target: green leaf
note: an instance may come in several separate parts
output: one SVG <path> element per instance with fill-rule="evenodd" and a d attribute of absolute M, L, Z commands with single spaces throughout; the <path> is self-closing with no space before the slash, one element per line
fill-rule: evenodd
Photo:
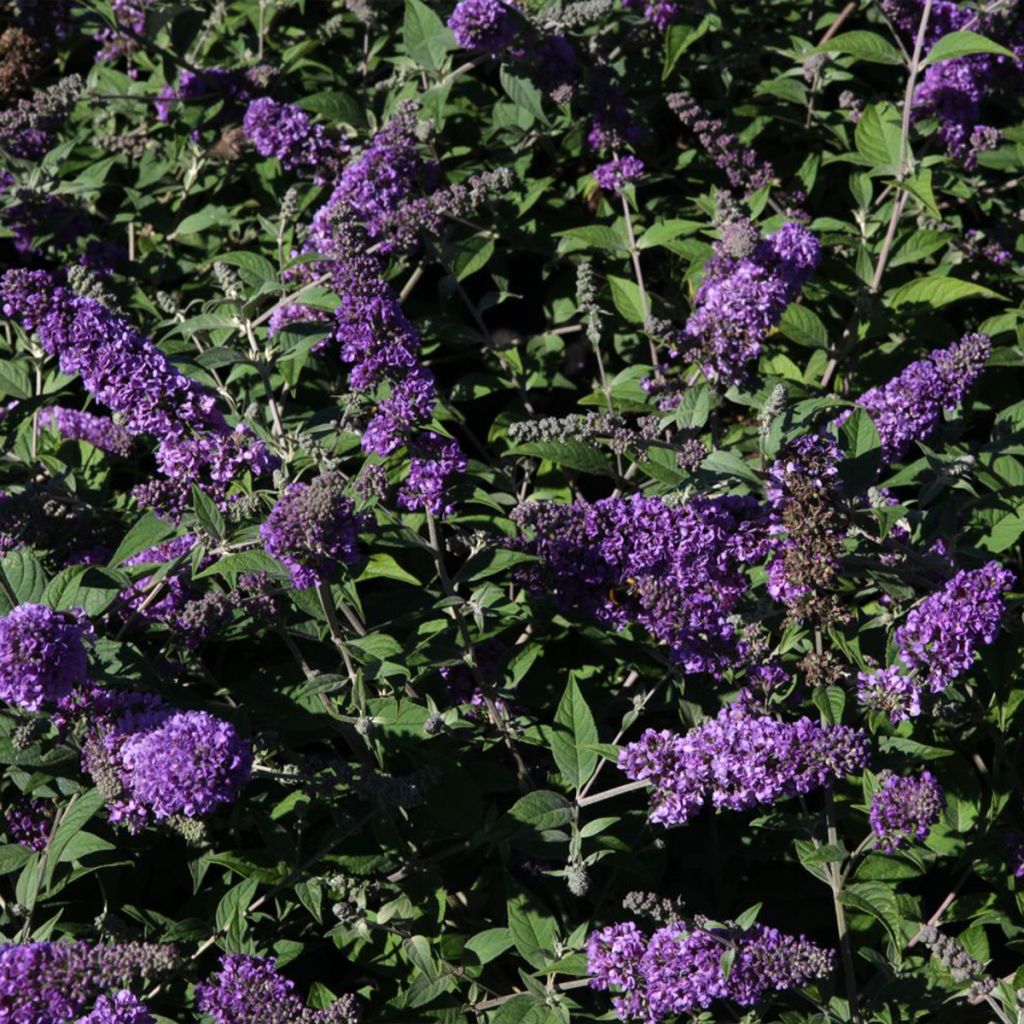
<path fill-rule="evenodd" d="M 694 234 L 704 226 L 700 222 L 689 220 L 674 218 L 655 223 L 643 233 L 637 241 L 637 248 L 641 250 L 654 247 L 664 246 L 682 236 Z"/>
<path fill-rule="evenodd" d="M 645 366 L 632 366 L 618 373 L 609 383 L 613 408 L 618 411 L 629 412 L 652 412 L 656 409 L 642 383 L 651 371 Z M 606 406 L 608 401 L 602 388 L 579 400 L 582 406 Z"/>
<path fill-rule="evenodd" d="M 263 551 L 254 550 L 231 553 L 223 556 L 214 563 L 193 576 L 194 580 L 215 574 L 232 580 L 240 574 L 249 573 L 266 572 L 274 576 L 285 577 L 290 574 L 277 561 Z"/>
<path fill-rule="evenodd" d="M 113 156 L 92 162 L 69 183 L 71 187 L 67 190 L 75 193 L 97 190 L 103 185 L 111 169 L 118 158 Z"/>
<path fill-rule="evenodd" d="M 675 422 L 681 429 L 690 430 L 699 430 L 707 424 L 710 414 L 711 403 L 710 398 L 710 388 L 702 381 L 688 388 L 675 411 Z"/>
<path fill-rule="evenodd" d="M 862 882 L 850 886 L 841 893 L 840 900 L 844 905 L 867 913 L 882 923 L 896 947 L 902 946 L 901 924 L 902 920 L 894 892 L 890 886 L 880 882 Z"/>
<path fill-rule="evenodd" d="M 310 986 L 307 1004 L 310 1008 L 321 1010 L 328 1009 L 338 1000 L 336 994 L 321 982 L 315 982 Z M 283 960 L 279 953 L 277 959 L 278 965 L 283 965 Z M 298 950 L 295 955 L 298 956 Z"/>
<path fill-rule="evenodd" d="M 826 348 L 828 344 L 828 333 L 824 324 L 816 314 L 803 304 L 792 304 L 785 310 L 780 326 L 780 332 L 786 337 L 800 345 L 817 348 Z"/>
<path fill-rule="evenodd" d="M 20 845 L 0 846 L 0 875 L 10 874 L 22 867 L 32 855 L 29 849 Z"/>
<path fill-rule="evenodd" d="M 97 616 L 103 614 L 120 594 L 130 585 L 131 581 L 125 573 L 102 566 L 86 566 L 76 581 L 74 600 L 69 604 L 70 594 L 60 592 L 59 599 L 63 608 L 79 606 L 90 616 Z"/>
<path fill-rule="evenodd" d="M 179 333 L 186 338 L 197 331 L 229 330 L 234 331 L 239 328 L 238 318 L 221 314 L 201 314 L 183 321 L 168 332 L 169 337 Z"/>
<path fill-rule="evenodd" d="M 839 471 L 849 494 L 859 494 L 874 481 L 881 465 L 881 443 L 876 427 L 865 409 L 856 406 L 844 422 L 840 431 L 840 447 L 845 455 Z"/>
<path fill-rule="evenodd" d="M 507 901 L 508 926 L 514 945 L 522 957 L 535 968 L 542 969 L 555 957 L 553 951 L 558 932 L 556 923 L 526 891 L 517 891 Z"/>
<path fill-rule="evenodd" d="M 41 857 L 40 853 L 33 853 L 24 864 L 15 885 L 15 898 L 23 907 L 34 908 L 38 896 L 41 879 L 39 866 Z"/>
<path fill-rule="evenodd" d="M 218 346 L 199 353 L 196 357 L 196 362 L 201 366 L 207 369 L 217 369 L 247 361 L 245 356 L 240 352 L 234 349 Z"/>
<path fill-rule="evenodd" d="M 937 276 L 928 276 L 908 283 L 898 288 L 889 295 L 889 304 L 894 308 L 910 304 L 919 304 L 934 308 L 939 308 L 954 302 L 969 298 L 990 298 L 1008 301 L 1004 296 L 978 283 L 949 277 Z"/>
<path fill-rule="evenodd" d="M 586 225 L 555 233 L 553 237 L 559 238 L 558 253 L 566 253 L 588 249 L 599 249 L 616 252 L 624 252 L 628 250 L 627 241 L 619 232 L 605 225 Z"/>
<path fill-rule="evenodd" d="M 84 828 L 105 802 L 103 795 L 98 788 L 94 788 L 71 800 L 62 814 L 58 825 L 49 844 L 45 876 L 45 887 L 49 889 L 56 868 L 65 850 L 71 842 Z"/>
<path fill-rule="evenodd" d="M 305 110 L 323 115 L 332 122 L 360 127 L 366 123 L 365 107 L 346 93 L 334 91 L 327 91 L 304 97 L 297 101 L 297 105 Z"/>
<path fill-rule="evenodd" d="M 175 528 L 152 512 L 146 512 L 131 528 L 123 539 L 109 562 L 111 566 L 118 566 L 128 559 L 158 544 L 175 532 Z"/>
<path fill-rule="evenodd" d="M 210 497 L 193 483 L 192 488 L 193 507 L 196 517 L 206 532 L 216 539 L 221 541 L 226 535 L 227 525 L 220 510 Z"/>
<path fill-rule="evenodd" d="M 428 70 L 437 70 L 442 66 L 446 53 L 455 47 L 454 37 L 437 13 L 420 0 L 406 0 L 403 28 L 403 42 L 408 55 L 421 67 Z"/>
<path fill-rule="evenodd" d="M 512 74 L 502 65 L 499 76 L 502 87 L 514 104 L 519 108 L 537 120 L 546 121 L 540 89 L 529 79 Z"/>
<path fill-rule="evenodd" d="M 932 173 L 930 169 L 923 169 L 916 174 L 897 184 L 897 186 L 905 189 L 922 201 L 930 214 L 939 221 L 942 215 L 935 198 L 932 186 Z"/>
<path fill-rule="evenodd" d="M 840 844 L 822 844 L 801 855 L 800 859 L 802 864 L 814 866 L 842 862 L 848 854 L 846 848 Z"/>
<path fill-rule="evenodd" d="M 922 63 L 922 69 L 939 62 L 977 53 L 991 53 L 1009 57 L 1016 61 L 1017 57 L 1011 50 L 979 34 L 969 30 L 962 30 L 945 34 L 933 46 Z"/>
<path fill-rule="evenodd" d="M 224 254 L 218 254 L 216 258 L 218 262 L 237 267 L 243 279 L 254 285 L 258 285 L 264 282 L 277 280 L 277 275 L 273 264 L 266 258 L 256 253 L 248 252 L 232 252 Z"/>
<path fill-rule="evenodd" d="M 473 556 L 465 562 L 453 578 L 454 583 L 470 582 L 504 572 L 517 565 L 538 560 L 537 557 L 524 552 L 501 548 L 489 548 Z"/>
<path fill-rule="evenodd" d="M 870 175 L 865 173 L 856 172 L 850 175 L 849 182 L 851 193 L 854 197 L 860 210 L 865 211 L 870 207 L 873 194 L 873 187 Z"/>
<path fill-rule="evenodd" d="M 543 972 L 536 972 L 540 975 L 553 974 L 567 975 L 573 977 L 586 978 L 590 973 L 586 955 L 580 952 L 570 953 L 547 965 Z"/>
<path fill-rule="evenodd" d="M 465 943 L 465 948 L 471 951 L 482 965 L 490 962 L 512 947 L 513 943 L 511 935 L 508 928 L 491 928 L 474 935 Z"/>
<path fill-rule="evenodd" d="M 0 363 L 0 396 L 21 399 L 31 398 L 32 393 L 32 386 L 29 374 L 20 363 L 11 361 L 5 357 Z"/>
<path fill-rule="evenodd" d="M 841 723 L 846 701 L 845 691 L 841 687 L 835 686 L 815 687 L 812 696 L 812 700 L 822 713 L 828 725 L 837 725 Z"/>
<path fill-rule="evenodd" d="M 300 881 L 294 888 L 295 895 L 303 906 L 318 923 L 322 923 L 323 888 L 318 879 Z"/>
<path fill-rule="evenodd" d="M 495 242 L 484 234 L 477 234 L 470 237 L 461 242 L 452 262 L 452 270 L 457 281 L 462 281 L 484 268 L 495 251 Z"/>
<path fill-rule="evenodd" d="M 980 546 L 994 553 L 999 553 L 1005 551 L 1015 545 L 1024 532 L 1024 511 L 1019 510 L 1001 518 L 980 542 Z"/>
<path fill-rule="evenodd" d="M 491 1019 L 491 1024 L 565 1024 L 564 1018 L 538 996 L 525 994 L 518 995 L 501 1005 Z"/>
<path fill-rule="evenodd" d="M 538 832 L 561 828 L 571 820 L 572 807 L 562 794 L 547 790 L 536 790 L 520 798 L 508 812 L 510 819 Z"/>
<path fill-rule="evenodd" d="M 295 692 L 295 699 L 300 700 L 323 693 L 330 693 L 344 688 L 351 685 L 350 677 L 334 674 L 316 675 L 308 680 Z"/>
<path fill-rule="evenodd" d="M 857 30 L 838 34 L 829 41 L 817 47 L 816 52 L 845 54 L 857 60 L 898 66 L 904 62 L 898 49 L 877 33 L 863 30 Z"/>
<path fill-rule="evenodd" d="M 219 902 L 215 913 L 215 922 L 218 930 L 228 930 L 233 924 L 242 922 L 254 897 L 259 886 L 259 879 L 255 875 L 241 881 L 231 888 L 222 898 Z"/>
<path fill-rule="evenodd" d="M 364 636 L 352 638 L 348 642 L 348 646 L 367 657 L 382 660 L 401 655 L 404 650 L 403 646 L 393 637 L 385 633 L 375 632 Z"/>
<path fill-rule="evenodd" d="M 677 24 L 670 25 L 665 38 L 665 52 L 662 71 L 662 82 L 668 78 L 679 59 L 686 51 L 692 45 L 708 32 L 712 24 L 711 16 L 705 16 L 695 28 L 687 25 Z"/>
<path fill-rule="evenodd" d="M 591 711 L 575 680 L 571 677 L 556 710 L 550 744 L 556 764 L 569 785 L 577 790 L 589 779 L 598 762 L 598 755 L 586 745 L 598 743 L 598 734 Z"/>
<path fill-rule="evenodd" d="M 29 548 L 19 548 L 5 555 L 0 564 L 8 588 L 20 604 L 37 603 L 42 599 L 47 583 L 45 572 L 39 560 Z"/>
<path fill-rule="evenodd" d="M 634 281 L 619 277 L 609 275 L 607 279 L 610 287 L 614 304 L 619 313 L 630 322 L 640 324 L 645 324 L 644 305 L 640 289 Z"/>
<path fill-rule="evenodd" d="M 946 823 L 953 831 L 965 834 L 971 830 L 977 821 L 980 813 L 979 802 L 976 798 L 964 797 L 959 794 L 947 792 L 943 817 Z"/>
<path fill-rule="evenodd" d="M 855 142 L 857 151 L 875 168 L 894 168 L 899 164 L 900 150 L 901 118 L 897 110 L 890 104 L 882 103 L 866 107 L 855 129 Z"/>
<path fill-rule="evenodd" d="M 521 443 L 512 451 L 515 455 L 530 455 L 543 458 L 557 465 L 564 466 L 577 471 L 597 475 L 612 475 L 612 467 L 609 460 L 593 448 L 579 441 L 534 441 Z"/>
<path fill-rule="evenodd" d="M 760 81 L 755 90 L 755 96 L 766 95 L 774 96 L 786 102 L 801 106 L 805 105 L 807 97 L 807 84 L 790 77 L 780 76 L 773 79 Z"/>
<path fill-rule="evenodd" d="M 949 233 L 927 229 L 922 229 L 914 232 L 900 247 L 889 261 L 889 266 L 894 267 L 916 262 L 927 258 L 949 243 L 950 237 Z"/>
<path fill-rule="evenodd" d="M 180 221 L 175 229 L 167 238 L 171 240 L 179 236 L 197 234 L 212 227 L 223 225 L 231 221 L 232 216 L 226 207 L 214 205 L 208 205 L 195 213 L 188 215 Z"/>
<path fill-rule="evenodd" d="M 714 474 L 746 481 L 756 487 L 760 487 L 761 483 L 759 476 L 746 462 L 739 454 L 732 450 L 718 449 L 709 454 L 701 464 L 701 469 Z"/>
<path fill-rule="evenodd" d="M 69 841 L 59 856 L 61 862 L 68 863 L 80 860 L 91 854 L 117 849 L 114 845 L 101 837 L 87 831 L 80 831 Z"/>
<path fill-rule="evenodd" d="M 816 846 L 811 840 L 794 840 L 793 845 L 800 863 L 811 875 L 827 884 L 830 880 L 825 866 L 829 855 L 825 855 L 826 859 L 823 863 L 819 858 L 820 845 Z M 843 858 L 836 857 L 837 861 Z"/>
<path fill-rule="evenodd" d="M 737 950 L 735 946 L 729 948 L 721 955 L 720 962 L 720 969 L 724 980 L 728 980 L 735 962 Z"/>
<path fill-rule="evenodd" d="M 357 582 L 364 580 L 376 578 L 386 578 L 410 584 L 414 586 L 420 586 L 420 581 L 413 575 L 399 565 L 392 555 L 381 553 L 371 555 L 365 568 L 358 578 Z"/>
<path fill-rule="evenodd" d="M 736 919 L 736 923 L 738 928 L 745 931 L 752 927 L 756 922 L 763 905 L 761 902 L 755 904 L 739 915 Z"/>
<path fill-rule="evenodd" d="M 927 761 L 954 756 L 954 751 L 921 743 L 905 737 L 889 736 L 879 737 L 879 748 L 882 753 L 898 752 L 914 759 Z"/>

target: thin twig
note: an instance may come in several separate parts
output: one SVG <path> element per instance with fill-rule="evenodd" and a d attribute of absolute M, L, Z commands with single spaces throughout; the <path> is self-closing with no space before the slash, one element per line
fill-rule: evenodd
<path fill-rule="evenodd" d="M 631 259 L 636 283 L 640 292 L 641 306 L 645 330 L 648 330 L 650 318 L 650 305 L 644 279 L 629 206 L 625 196 L 620 196 L 623 209 Z M 648 335 L 649 347 L 653 366 L 656 371 L 661 367 L 654 339 Z"/>
<path fill-rule="evenodd" d="M 843 964 L 847 997 L 850 1006 L 851 1018 L 854 1024 L 860 1024 L 859 1001 L 851 941 L 845 913 L 845 907 L 841 899 L 843 888 L 843 881 L 836 864 L 830 864 L 828 872 L 838 936 Z M 829 845 L 836 845 L 838 841 L 835 805 L 831 791 L 827 790 L 825 794 L 827 838 Z"/>
<path fill-rule="evenodd" d="M 259 372 L 271 414 L 273 435 L 279 441 L 283 440 L 285 435 L 281 413 L 271 384 L 269 367 L 267 362 L 261 355 L 253 330 L 253 324 L 247 319 L 242 323 L 250 348 L 250 355 Z"/>
<path fill-rule="evenodd" d="M 914 947 L 921 939 L 926 930 L 930 927 L 935 927 L 945 912 L 955 899 L 960 889 L 970 876 L 973 868 L 968 866 L 954 884 L 952 888 L 926 923 L 922 924 L 907 945 L 908 949 Z"/>
<path fill-rule="evenodd" d="M 59 814 L 55 816 L 48 836 L 46 845 L 37 864 L 35 889 L 31 902 L 26 911 L 24 923 L 21 934 L 21 942 L 26 941 L 30 935 L 32 918 L 40 890 L 42 886 L 53 841 L 61 824 L 66 818 L 68 814 L 79 798 L 78 793 L 72 795 L 68 803 Z"/>
<path fill-rule="evenodd" d="M 526 790 L 532 788 L 532 779 L 511 735 L 506 722 L 493 699 L 493 688 L 490 680 L 485 678 L 479 666 L 473 642 L 460 607 L 456 605 L 449 609 L 455 620 L 460 637 L 469 659 L 469 667 L 480 689 L 491 722 L 499 731 L 514 761 L 520 789 Z M 450 598 L 458 596 L 448 573 L 440 543 L 436 523 L 432 513 L 428 510 L 426 516 L 429 542 L 426 546 L 431 553 L 443 592 Z"/>
<path fill-rule="evenodd" d="M 847 19 L 857 10 L 858 4 L 855 0 L 851 0 L 842 10 L 821 38 L 817 44 L 819 48 L 833 38 Z"/>
<path fill-rule="evenodd" d="M 907 154 L 914 95 L 932 6 L 932 0 L 925 0 L 919 25 L 909 70 L 902 115 L 898 169 L 898 178 L 901 182 L 906 177 L 907 165 Z"/>
<path fill-rule="evenodd" d="M 331 272 L 325 272 L 313 280 L 306 283 L 296 290 L 284 296 L 266 311 L 251 322 L 252 327 L 257 327 L 269 320 L 274 313 L 284 306 L 296 301 L 299 296 L 312 289 L 323 285 L 331 279 Z"/>
<path fill-rule="evenodd" d="M 913 100 L 917 79 L 920 69 L 925 39 L 932 6 L 932 0 L 925 0 L 910 62 L 904 98 L 898 154 L 897 181 L 904 181 L 913 162 L 908 156 Z M 895 200 L 884 240 L 876 262 L 869 291 L 870 296 L 877 296 L 889 260 L 897 229 L 909 200 L 909 192 L 904 189 Z M 829 359 L 821 380 L 821 388 L 827 388 L 838 365 L 839 355 L 835 354 Z M 844 339 L 849 333 L 857 314 L 855 310 L 844 332 Z"/>
<path fill-rule="evenodd" d="M 589 796 L 580 795 L 575 802 L 580 808 L 608 800 L 641 789 L 649 788 L 650 784 L 648 780 L 638 780 Z"/>
<path fill-rule="evenodd" d="M 858 4 L 852 0 L 843 9 L 820 39 L 816 48 L 819 49 L 832 39 L 846 20 L 857 8 Z M 805 121 L 805 128 L 811 127 L 815 99 L 821 78 L 821 70 L 815 70 L 809 93 L 807 113 Z"/>
<path fill-rule="evenodd" d="M 637 700 L 634 706 L 638 712 L 643 710 L 651 699 L 671 676 L 672 672 L 665 672 L 659 680 L 641 699 Z M 607 762 L 603 757 L 598 763 L 593 773 L 580 792 L 577 803 L 582 806 L 581 802 L 586 798 Z M 635 670 L 630 673 L 622 688 L 627 689 L 632 686 L 638 675 Z M 625 733 L 627 728 L 621 728 L 612 741 L 613 745 L 617 745 Z"/>
<path fill-rule="evenodd" d="M 421 262 L 412 272 L 399 294 L 399 302 L 404 302 L 422 277 L 425 271 L 424 265 Z"/>
<path fill-rule="evenodd" d="M 309 869 L 377 816 L 373 813 L 369 813 L 352 824 L 344 833 L 325 845 L 312 856 L 295 867 L 284 880 L 273 887 L 266 893 L 252 901 L 243 913 L 243 917 L 255 911 L 280 892 L 289 887 Z M 229 921 L 203 941 L 189 958 L 190 962 L 196 960 L 220 938 L 230 927 Z M 153 999 L 162 989 L 163 985 L 157 985 L 146 994 L 146 999 Z"/>
<path fill-rule="evenodd" d="M 471 1005 L 470 1009 L 475 1012 L 481 1012 L 498 1007 L 526 993 L 522 991 L 517 991 L 506 995 Z M 553 987 L 558 991 L 569 991 L 590 985 L 590 978 L 583 978 L 560 983 Z"/>
<path fill-rule="evenodd" d="M 166 573 L 157 580 L 149 582 L 144 590 L 145 596 L 122 626 L 114 640 L 119 642 L 129 630 L 135 625 L 157 598 L 170 578 L 192 554 L 192 548 L 189 548 L 170 563 Z"/>

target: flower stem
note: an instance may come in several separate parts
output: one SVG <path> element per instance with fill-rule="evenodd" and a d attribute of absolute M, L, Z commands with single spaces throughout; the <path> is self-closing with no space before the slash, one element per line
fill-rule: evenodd
<path fill-rule="evenodd" d="M 650 787 L 648 781 L 644 780 L 635 781 L 589 796 L 585 796 L 581 795 L 577 800 L 577 805 L 581 807 L 590 805 L 620 796 L 621 795 L 641 789 Z"/>
<path fill-rule="evenodd" d="M 532 780 L 528 769 L 516 745 L 504 716 L 494 700 L 494 687 L 480 669 L 475 648 L 461 608 L 456 604 L 448 608 L 455 621 L 462 645 L 468 657 L 468 666 L 481 692 L 488 715 L 492 723 L 499 732 L 515 764 L 517 779 L 520 789 L 525 792 L 532 788 Z M 426 518 L 429 541 L 427 547 L 433 558 L 441 587 L 446 597 L 458 597 L 446 566 L 435 519 L 431 512 L 427 511 Z"/>
<path fill-rule="evenodd" d="M 843 888 L 843 877 L 834 863 L 827 866 L 839 942 L 844 971 L 846 991 L 853 1024 L 860 1024 L 861 1020 L 858 1006 L 859 1002 L 852 947 L 844 906 L 841 900 Z M 831 791 L 825 791 L 827 838 L 829 845 L 835 845 L 838 841 L 835 804 Z"/>
<path fill-rule="evenodd" d="M 629 249 L 636 282 L 639 290 L 645 330 L 647 329 L 650 318 L 650 305 L 645 284 L 629 206 L 625 196 L 620 196 L 621 200 L 628 237 Z M 654 340 L 648 336 L 652 364 L 655 370 L 661 368 Z"/>

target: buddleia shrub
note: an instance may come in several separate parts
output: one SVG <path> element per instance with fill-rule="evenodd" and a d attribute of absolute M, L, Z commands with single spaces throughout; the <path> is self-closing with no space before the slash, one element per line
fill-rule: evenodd
<path fill-rule="evenodd" d="M 566 1024 L 570 1021 L 910 1024 L 1023 1020 L 1024 798 L 1020 775 L 1024 433 L 1020 183 L 1024 168 L 1024 9 L 1006 0 L 679 2 L 660 0 L 14 0 L 0 9 L 0 936 L 0 1024 Z"/>

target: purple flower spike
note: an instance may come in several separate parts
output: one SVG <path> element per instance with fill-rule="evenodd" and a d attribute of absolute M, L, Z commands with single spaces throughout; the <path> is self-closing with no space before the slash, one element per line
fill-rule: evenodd
<path fill-rule="evenodd" d="M 757 358 L 768 332 L 780 322 L 787 306 L 793 301 L 810 278 L 820 259 L 820 243 L 809 230 L 797 223 L 789 223 L 763 240 L 754 241 L 756 234 L 740 248 L 736 247 L 744 221 L 725 232 L 705 270 L 705 277 L 695 297 L 695 310 L 688 320 L 678 341 L 679 350 L 676 354 L 701 361 L 708 378 L 726 385 L 741 383 L 748 373 L 751 362 Z"/>
<path fill-rule="evenodd" d="M 980 569 L 960 571 L 938 592 L 929 596 L 908 614 L 904 624 L 896 631 L 895 637 L 901 661 L 909 668 L 919 670 L 931 692 L 938 692 L 970 668 L 978 648 L 995 640 L 1005 607 L 1004 593 L 1014 585 L 1015 575 L 993 560 Z"/>
<path fill-rule="evenodd" d="M 321 584 L 336 574 L 342 565 L 353 563 L 361 557 L 358 545 L 358 533 L 368 524 L 354 510 L 353 501 L 343 495 L 344 484 L 340 477 L 325 474 L 309 484 L 292 483 L 274 507 L 260 531 L 267 552 L 289 568 L 295 587 L 304 589 Z"/>
<path fill-rule="evenodd" d="M 41 410 L 39 416 L 40 426 L 53 426 L 64 439 L 84 441 L 105 452 L 125 457 L 131 454 L 133 443 L 132 436 L 108 417 L 100 416 L 82 411 L 57 406 Z"/>
<path fill-rule="evenodd" d="M 253 1024 L 257 1021 L 269 1024 L 354 1024 L 357 1014 L 355 999 L 350 996 L 343 996 L 326 1008 L 315 1010 L 306 1008 L 295 991 L 294 983 L 279 973 L 274 959 L 235 954 L 221 957 L 219 972 L 196 988 L 197 1006 L 201 1012 L 210 1016 L 215 1024 Z"/>
<path fill-rule="evenodd" d="M 756 501 L 740 498 L 696 499 L 681 507 L 671 507 L 659 499 L 635 495 L 628 499 L 608 498 L 590 504 L 581 500 L 565 506 L 552 502 L 526 503 L 512 513 L 520 529 L 533 531 L 533 538 L 521 541 L 522 549 L 539 557 L 540 564 L 523 569 L 520 576 L 532 591 L 551 595 L 561 607 L 575 606 L 616 631 L 635 621 L 668 646 L 671 658 L 690 672 L 707 672 L 717 676 L 736 659 L 737 640 L 731 614 L 748 587 L 744 566 L 763 560 L 765 549 L 763 524 Z"/>
<path fill-rule="evenodd" d="M 599 186 L 607 192 L 619 193 L 629 181 L 635 180 L 643 173 L 644 165 L 642 161 L 634 156 L 625 156 L 600 165 L 595 169 L 594 176 Z"/>
<path fill-rule="evenodd" d="M 0 699 L 11 705 L 32 711 L 58 706 L 86 682 L 87 658 L 81 621 L 65 613 L 59 613 L 39 604 L 24 604 L 15 608 L 0 621 Z"/>
<path fill-rule="evenodd" d="M 716 809 L 744 810 L 826 787 L 864 766 L 867 761 L 867 738 L 862 732 L 845 726 L 822 727 L 805 717 L 791 724 L 753 714 L 737 703 L 686 735 L 647 729 L 640 739 L 620 750 L 619 767 L 631 780 L 650 780 L 653 786 L 651 821 L 668 826 L 685 823 L 709 803 Z"/>
<path fill-rule="evenodd" d="M 155 1019 L 144 1005 L 130 991 L 120 991 L 111 996 L 99 996 L 91 1012 L 78 1020 L 75 1024 L 154 1024 Z"/>
<path fill-rule="evenodd" d="M 665 1019 L 706 1009 L 719 999 L 728 999 L 742 1006 L 754 1006 L 773 992 L 802 987 L 831 972 L 833 954 L 803 937 L 790 936 L 760 924 L 744 929 L 734 925 L 719 926 L 697 917 L 690 926 L 680 922 L 657 929 L 649 938 L 632 922 L 613 925 L 590 934 L 586 947 L 592 987 L 598 990 L 614 989 L 613 1005 L 620 1020 L 656 1024 Z M 732 968 L 726 970 L 727 953 Z"/>
<path fill-rule="evenodd" d="M 191 711 L 172 714 L 158 728 L 130 737 L 121 750 L 124 769 L 124 785 L 137 801 L 149 807 L 158 820 L 174 814 L 196 817 L 204 815 L 221 805 L 233 802 L 249 779 L 252 765 L 251 749 L 230 724 L 205 712 Z"/>
<path fill-rule="evenodd" d="M 944 792 L 932 774 L 925 770 L 920 776 L 903 778 L 891 775 L 883 780 L 881 789 L 874 794 L 870 812 L 870 822 L 881 850 L 891 851 L 906 845 L 913 840 L 923 841 L 940 818 L 945 802 Z"/>
<path fill-rule="evenodd" d="M 981 373 L 991 350 L 989 338 L 983 334 L 968 334 L 946 349 L 934 350 L 929 357 L 912 363 L 896 377 L 883 386 L 870 389 L 856 401 L 871 417 L 879 434 L 884 462 L 890 464 L 906 454 L 916 440 L 926 440 L 939 424 L 943 411 L 950 411 L 960 404 Z M 846 414 L 838 419 L 837 424 L 845 420 Z"/>
<path fill-rule="evenodd" d="M 332 136 L 323 125 L 313 123 L 307 114 L 297 106 L 277 102 L 265 97 L 251 102 L 243 120 L 243 131 L 261 156 L 278 158 L 285 170 L 311 172 L 317 182 L 322 184 L 333 181 L 339 174 L 349 146 L 342 139 Z"/>
<path fill-rule="evenodd" d="M 11 943 L 0 946 L 0 1020 L 16 1024 L 69 1024 L 109 989 L 122 989 L 138 977 L 152 980 L 162 977 L 178 963 L 178 956 L 173 946 L 139 943 L 93 945 L 84 941 Z M 146 1018 L 125 1016 L 132 1001 L 116 996 L 102 1001 L 96 1006 L 101 1015 L 85 1017 L 89 1024 L 147 1024 Z M 122 1016 L 110 1016 L 116 1011 L 122 1012 Z"/>
<path fill-rule="evenodd" d="M 513 8 L 503 0 L 460 0 L 448 21 L 448 26 L 454 34 L 457 44 L 464 49 L 497 55 L 511 44 L 515 37 L 516 31 L 513 15 Z"/>

